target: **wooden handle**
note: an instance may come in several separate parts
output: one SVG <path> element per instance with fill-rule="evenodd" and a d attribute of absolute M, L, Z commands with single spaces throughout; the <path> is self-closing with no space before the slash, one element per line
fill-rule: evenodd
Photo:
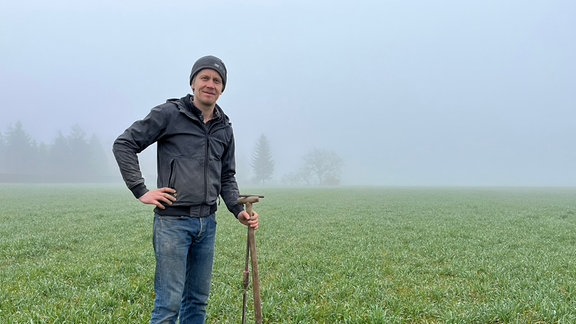
<path fill-rule="evenodd" d="M 246 262 L 248 263 L 248 256 L 251 259 L 253 294 L 255 317 L 256 323 L 259 324 L 263 323 L 262 304 L 260 294 L 260 286 L 258 266 L 258 260 L 256 243 L 255 230 L 248 226 L 247 249 L 247 257 Z M 264 196 L 256 195 L 240 195 L 240 199 L 238 199 L 238 203 L 246 206 L 246 211 L 252 218 L 254 214 L 253 207 L 254 203 L 259 202 L 260 198 L 264 198 Z M 249 279 L 248 265 L 246 263 L 246 268 L 244 280 L 245 287 L 246 289 Z M 242 323 L 245 323 L 246 317 L 246 291 L 245 289 L 244 300 L 244 309 Z"/>
<path fill-rule="evenodd" d="M 253 298 L 255 315 L 255 320 L 257 324 L 261 324 L 263 320 L 262 311 L 262 306 L 260 292 L 260 285 L 258 263 L 257 248 L 256 244 L 255 231 L 253 228 L 248 228 L 248 239 L 250 247 L 250 252 L 252 271 Z"/>
<path fill-rule="evenodd" d="M 237 200 L 239 201 L 236 201 L 240 204 L 243 204 L 254 203 L 258 202 L 260 198 L 256 196 L 250 196 L 248 197 L 243 197 Z"/>

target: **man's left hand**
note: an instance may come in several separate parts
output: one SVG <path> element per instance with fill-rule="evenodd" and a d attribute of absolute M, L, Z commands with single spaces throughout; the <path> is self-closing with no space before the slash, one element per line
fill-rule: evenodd
<path fill-rule="evenodd" d="M 251 218 L 247 211 L 242 211 L 238 216 L 238 220 L 243 224 L 252 228 L 256 231 L 259 227 L 259 215 L 254 210 Z"/>

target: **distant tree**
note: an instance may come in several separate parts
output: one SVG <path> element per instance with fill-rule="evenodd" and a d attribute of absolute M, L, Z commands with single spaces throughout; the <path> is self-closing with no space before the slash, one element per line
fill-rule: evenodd
<path fill-rule="evenodd" d="M 36 164 L 39 170 L 38 171 L 39 177 L 33 180 L 36 181 L 47 181 L 45 175 L 49 172 L 50 166 L 50 162 L 48 158 L 50 150 L 50 146 L 40 142 L 36 145 L 37 159 Z"/>
<path fill-rule="evenodd" d="M 262 184 L 272 179 L 272 176 L 274 172 L 274 163 L 269 143 L 265 135 L 262 134 L 257 141 L 255 149 L 253 153 L 251 161 L 251 165 L 253 172 L 255 182 Z"/>
<path fill-rule="evenodd" d="M 49 148 L 48 157 L 49 163 L 48 172 L 56 179 L 65 175 L 68 168 L 68 158 L 70 151 L 67 139 L 62 133 L 63 132 L 58 132 L 58 134 Z"/>
<path fill-rule="evenodd" d="M 69 135 L 65 136 L 60 132 L 49 149 L 49 154 L 51 178 L 55 181 L 64 182 L 94 182 L 101 181 L 107 176 L 111 174 L 111 168 L 109 164 L 105 153 L 97 137 L 94 135 L 88 140 L 86 134 L 83 129 L 78 126 L 73 126 Z"/>
<path fill-rule="evenodd" d="M 36 144 L 24 129 L 21 122 L 17 122 L 16 124 L 10 127 L 5 136 L 5 143 L 3 155 L 4 157 L 4 165 L 6 173 L 11 174 L 13 179 L 17 181 L 33 179 L 33 175 L 37 175 L 41 171 L 40 164 L 41 158 L 39 155 Z"/>
<path fill-rule="evenodd" d="M 311 181 L 310 172 L 309 170 L 303 167 L 300 168 L 300 169 L 295 172 L 284 175 L 282 179 L 282 183 L 286 185 L 293 185 L 291 186 L 298 185 L 312 185 Z"/>
<path fill-rule="evenodd" d="M 83 129 L 78 126 L 73 126 L 69 135 L 65 136 L 60 131 L 52 144 L 36 143 L 24 129 L 21 123 L 17 122 L 4 134 L 0 132 L 0 182 L 19 182 L 23 181 L 30 182 L 92 182 L 107 181 L 113 173 L 113 169 L 104 149 L 95 135 L 88 139 Z"/>
<path fill-rule="evenodd" d="M 5 137 L 0 131 L 0 174 L 3 174 L 5 171 L 5 164 L 6 148 Z"/>
<path fill-rule="evenodd" d="M 112 171 L 112 167 L 101 143 L 97 136 L 93 135 L 88 142 L 89 153 L 90 161 L 88 161 L 88 167 L 91 173 L 91 176 L 97 180 L 101 180 L 114 174 Z"/>
<path fill-rule="evenodd" d="M 339 185 L 341 177 L 341 170 L 343 163 L 343 161 L 338 154 L 332 151 L 319 149 L 315 149 L 304 156 L 304 164 L 299 173 L 316 179 L 316 183 L 320 185 Z"/>
<path fill-rule="evenodd" d="M 68 161 L 69 167 L 69 173 L 72 178 L 81 180 L 90 178 L 90 171 L 91 159 L 90 148 L 84 131 L 80 126 L 76 125 L 72 127 L 71 132 L 67 138 L 69 149 Z"/>
<path fill-rule="evenodd" d="M 82 177 L 83 171 L 86 167 L 86 163 L 89 163 L 90 157 L 86 155 L 86 144 L 84 132 L 79 127 L 74 127 L 71 133 L 67 136 L 59 132 L 50 149 L 50 175 L 53 180 L 59 182 L 71 182 Z"/>

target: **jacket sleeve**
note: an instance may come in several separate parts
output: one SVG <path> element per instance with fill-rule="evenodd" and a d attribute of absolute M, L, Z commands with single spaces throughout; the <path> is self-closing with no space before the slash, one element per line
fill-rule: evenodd
<path fill-rule="evenodd" d="M 235 167 L 235 148 L 234 137 L 232 134 L 228 147 L 225 152 L 222 159 L 221 188 L 221 195 L 229 211 L 237 218 L 240 212 L 244 210 L 243 206 L 238 203 L 239 195 L 239 191 L 235 175 L 236 174 Z"/>
<path fill-rule="evenodd" d="M 138 154 L 155 142 L 156 142 L 165 130 L 167 123 L 167 115 L 163 110 L 163 105 L 155 107 L 144 119 L 135 122 L 120 135 L 113 143 L 113 152 L 121 173 L 123 180 L 136 198 L 139 198 L 148 191 L 139 165 Z"/>

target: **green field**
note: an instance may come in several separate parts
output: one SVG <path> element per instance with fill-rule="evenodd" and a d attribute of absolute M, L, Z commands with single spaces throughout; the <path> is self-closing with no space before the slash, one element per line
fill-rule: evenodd
<path fill-rule="evenodd" d="M 256 207 L 262 217 L 261 228 L 257 233 L 264 318 L 266 323 L 576 323 L 576 189 L 468 188 L 357 188 L 323 189 L 253 189 L 249 192 L 267 195 Z M 0 323 L 143 323 L 149 321 L 154 296 L 153 287 L 152 215 L 150 207 L 139 204 L 123 186 L 25 185 L 2 185 L 0 191 Z M 217 255 L 208 323 L 239 323 L 242 312 L 242 277 L 247 232 L 226 210 L 218 215 Z"/>

